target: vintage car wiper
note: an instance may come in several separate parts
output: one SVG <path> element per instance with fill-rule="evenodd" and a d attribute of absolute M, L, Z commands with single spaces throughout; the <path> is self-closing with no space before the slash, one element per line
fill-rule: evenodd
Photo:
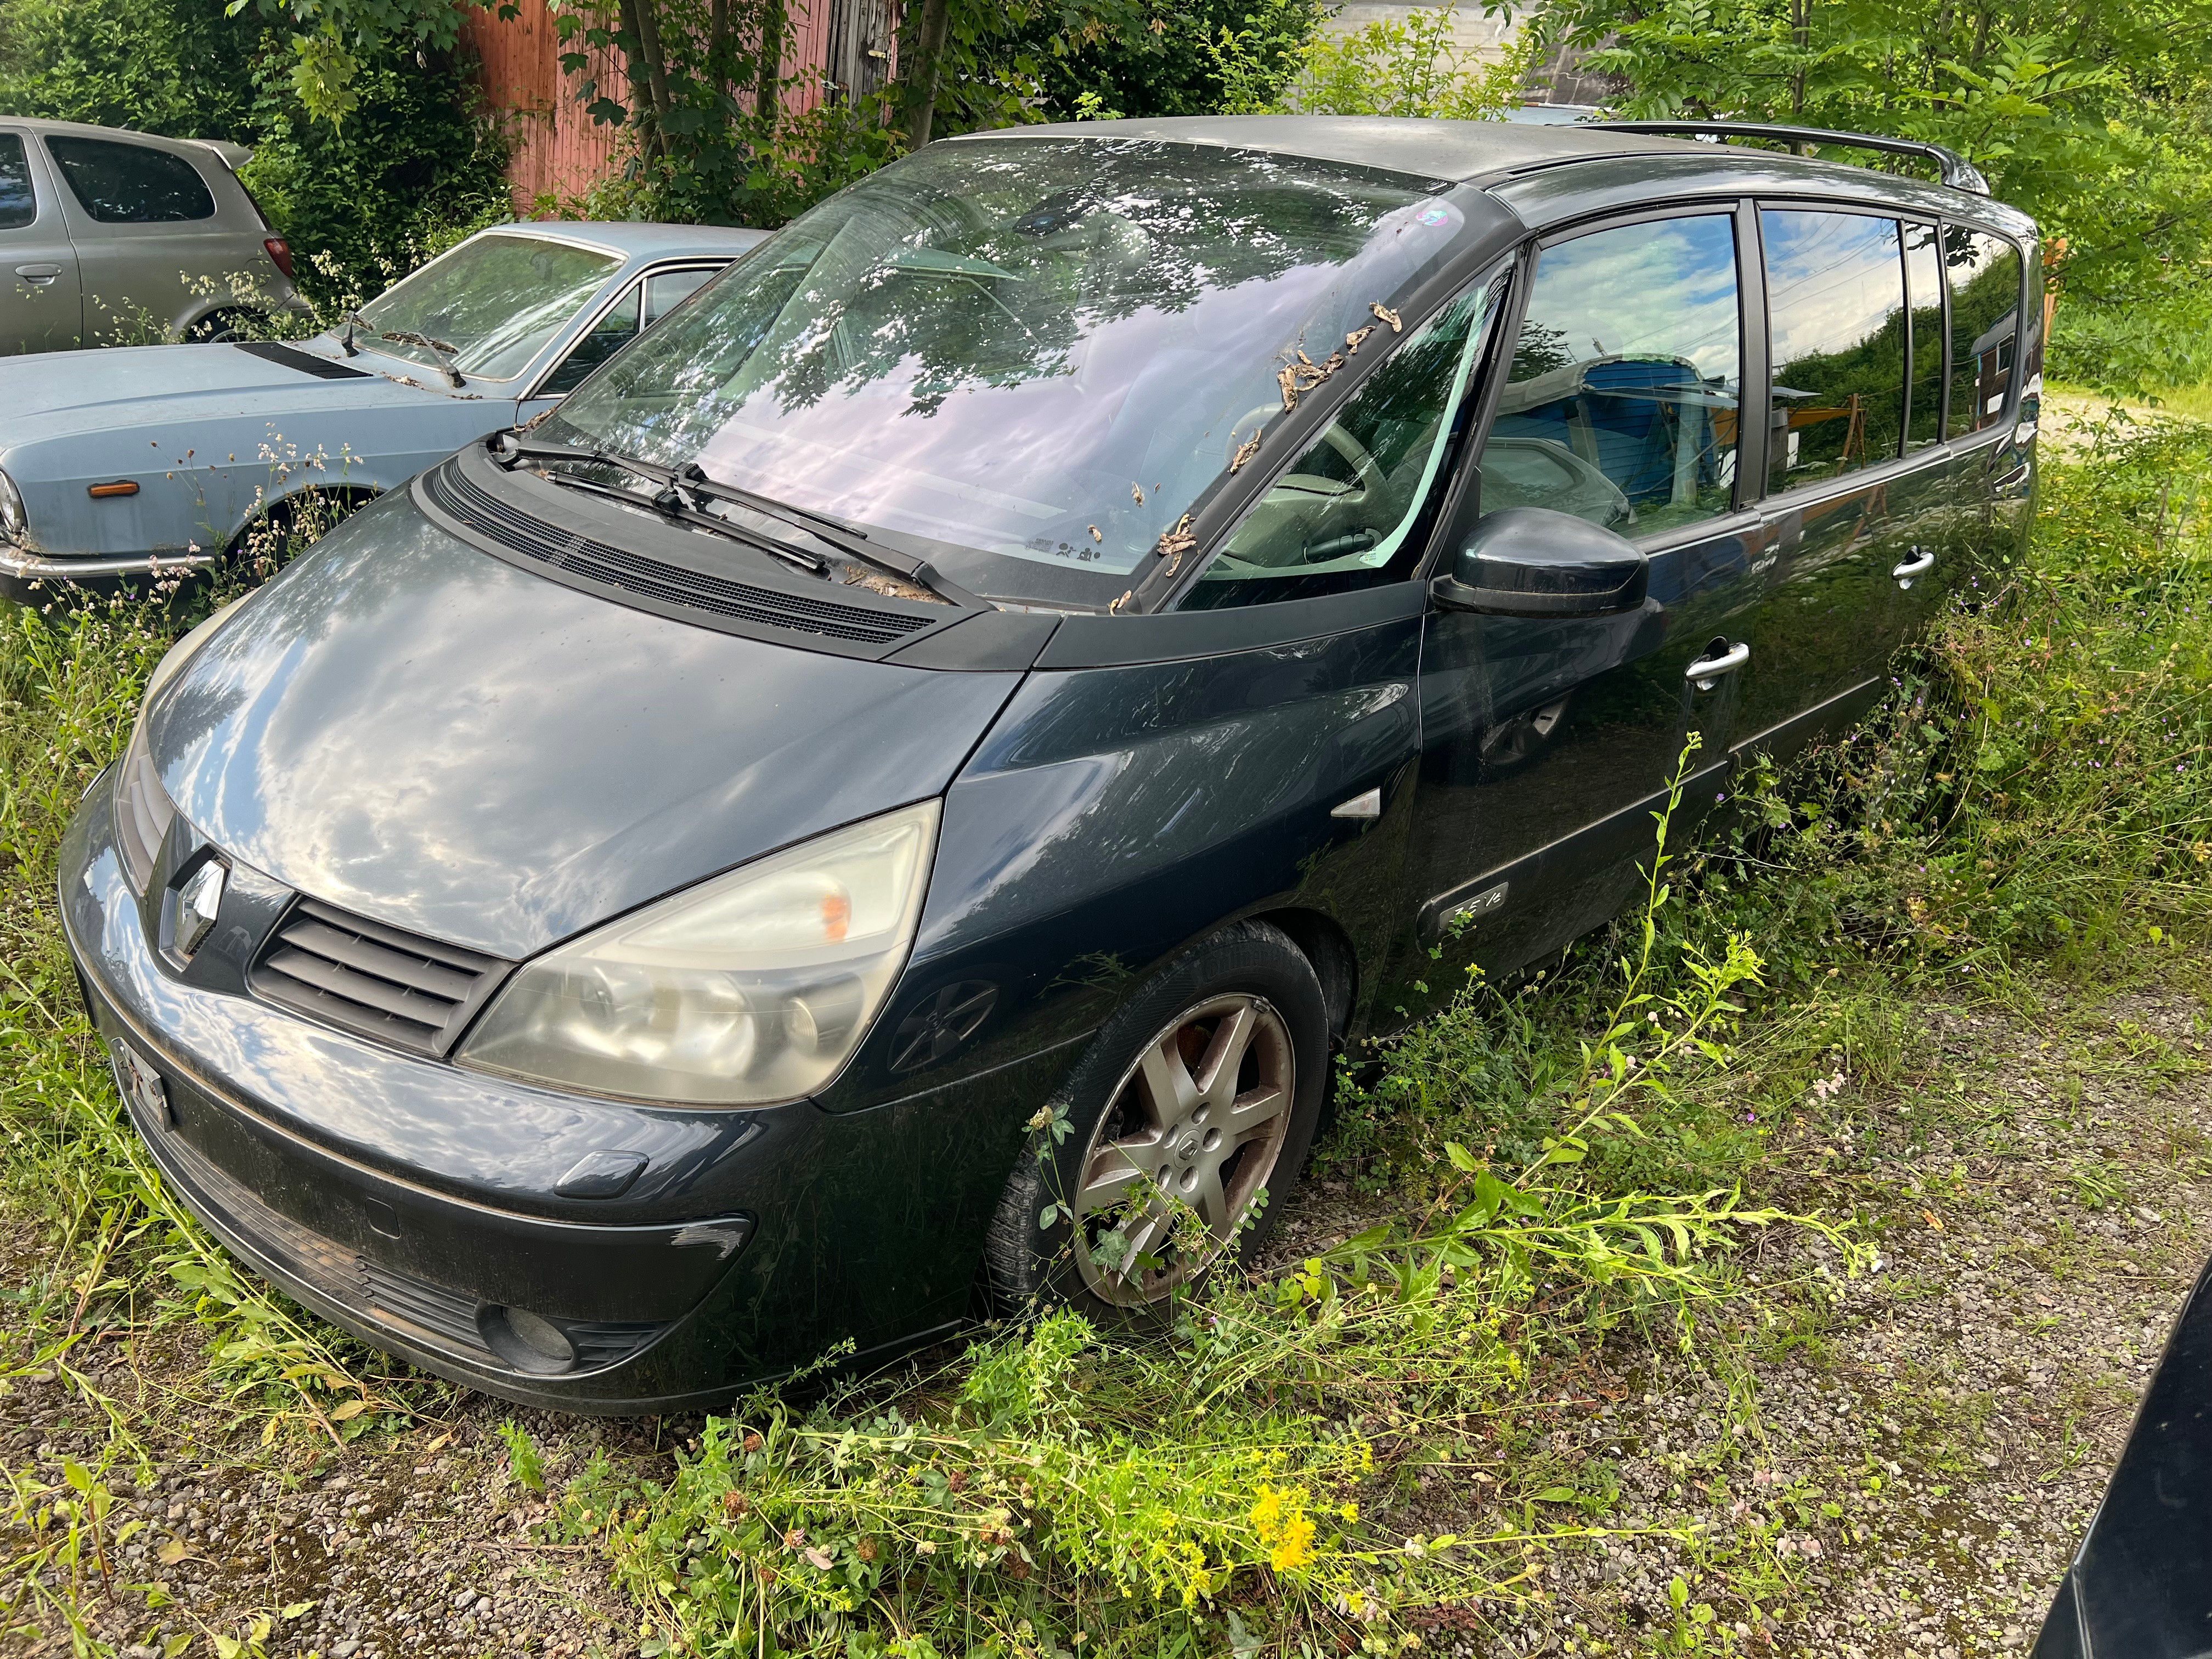
<path fill-rule="evenodd" d="M 493 439 L 493 455 L 507 465 L 530 459 L 572 461 L 607 465 L 663 485 L 650 503 L 669 516 L 730 532 L 819 573 L 823 564 L 769 536 L 747 536 L 739 527 L 697 508 L 696 500 L 714 500 L 741 507 L 804 532 L 852 560 L 921 588 L 952 604 L 981 607 L 985 602 L 936 572 L 927 562 L 871 544 L 865 532 L 843 521 L 712 479 L 694 462 L 676 469 L 599 448 L 532 441 L 508 432 Z M 599 487 L 625 500 L 645 501 L 643 494 Z"/>
<path fill-rule="evenodd" d="M 430 351 L 437 357 L 439 365 L 455 388 L 464 387 L 467 383 L 456 365 L 458 348 L 420 332 L 410 331 L 386 331 L 379 337 L 389 342 L 417 345 Z"/>

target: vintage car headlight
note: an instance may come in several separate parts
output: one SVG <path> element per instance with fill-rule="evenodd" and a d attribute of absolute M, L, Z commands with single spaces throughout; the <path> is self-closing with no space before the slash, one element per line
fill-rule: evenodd
<path fill-rule="evenodd" d="M 645 1100 L 733 1107 L 789 1100 L 820 1089 L 849 1059 L 889 993 L 912 944 L 937 834 L 939 805 L 932 799 L 826 834 L 675 894 L 518 968 L 455 1057 L 464 1066 L 560 1087 Z"/>
<path fill-rule="evenodd" d="M 0 471 L 0 537 L 20 544 L 28 544 L 27 517 L 20 491 L 4 471 Z"/>

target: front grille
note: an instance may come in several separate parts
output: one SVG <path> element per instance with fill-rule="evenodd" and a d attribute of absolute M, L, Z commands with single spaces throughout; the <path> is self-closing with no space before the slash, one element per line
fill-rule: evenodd
<path fill-rule="evenodd" d="M 419 1054 L 442 1054 L 510 965 L 493 957 L 390 927 L 305 896 L 297 899 L 274 931 L 250 977 L 252 988 L 264 998 L 336 1026 Z"/>
<path fill-rule="evenodd" d="M 187 1182 L 245 1236 L 244 1243 L 269 1259 L 270 1265 L 292 1274 L 366 1319 L 484 1365 L 512 1369 L 484 1340 L 478 1326 L 479 1298 L 393 1268 L 297 1222 L 267 1205 L 179 1136 L 142 1123 L 141 1133 L 159 1137 L 159 1148 Z M 599 1369 L 630 1358 L 667 1328 L 665 1323 L 562 1321 L 559 1322 L 575 1346 L 578 1358 L 569 1375 Z"/>
<path fill-rule="evenodd" d="M 749 623 L 774 627 L 864 645 L 887 645 L 943 619 L 848 605 L 732 580 L 643 556 L 545 522 L 494 496 L 465 476 L 453 460 L 425 475 L 422 489 L 435 508 L 500 545 L 564 573 L 681 609 Z"/>
<path fill-rule="evenodd" d="M 175 813 L 146 745 L 136 733 L 121 762 L 111 796 L 117 843 L 132 890 L 143 896 L 151 880 L 157 857 Z"/>

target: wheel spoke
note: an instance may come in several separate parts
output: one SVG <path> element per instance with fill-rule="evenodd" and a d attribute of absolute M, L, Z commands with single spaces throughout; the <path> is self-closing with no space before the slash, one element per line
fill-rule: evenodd
<path fill-rule="evenodd" d="M 1258 1026 L 1257 1014 L 1249 1002 L 1238 1005 L 1234 1012 L 1221 1020 L 1200 1063 L 1195 1085 L 1199 1094 L 1216 1107 L 1227 1105 L 1233 1096 L 1243 1059 Z"/>
<path fill-rule="evenodd" d="M 1199 1090 L 1178 1048 L 1179 1030 L 1170 1032 L 1146 1053 L 1139 1073 L 1139 1092 L 1155 1129 L 1166 1129 L 1185 1121 L 1199 1102 Z"/>
<path fill-rule="evenodd" d="M 1226 1237 L 1231 1219 L 1227 1212 L 1227 1204 L 1218 1164 L 1208 1163 L 1198 1170 L 1198 1184 L 1189 1195 L 1189 1201 L 1205 1223 L 1209 1231 L 1218 1237 Z"/>
<path fill-rule="evenodd" d="M 1156 1205 L 1127 1223 L 1119 1230 L 1126 1242 L 1121 1264 L 1115 1272 L 1115 1276 L 1125 1281 L 1140 1278 L 1146 1268 L 1139 1258 L 1151 1251 L 1166 1230 L 1166 1218 Z"/>
<path fill-rule="evenodd" d="M 1119 1142 L 1098 1148 L 1092 1155 L 1072 1201 L 1078 1214 L 1086 1214 L 1122 1201 L 1128 1194 L 1133 1183 L 1138 1183 L 1140 1200 L 1147 1194 L 1152 1180 L 1148 1173 Z"/>
<path fill-rule="evenodd" d="M 1234 1100 L 1224 1124 L 1225 1133 L 1234 1144 L 1242 1144 L 1263 1133 L 1285 1112 L 1288 1103 L 1284 1090 L 1271 1082 L 1256 1087 Z"/>

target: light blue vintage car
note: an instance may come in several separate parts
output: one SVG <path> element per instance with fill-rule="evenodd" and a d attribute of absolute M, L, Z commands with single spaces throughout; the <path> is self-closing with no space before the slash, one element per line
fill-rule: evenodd
<path fill-rule="evenodd" d="M 203 569 L 235 551 L 265 510 L 282 520 L 289 498 L 311 489 L 353 504 L 392 487 L 475 438 L 532 419 L 765 234 L 743 229 L 643 223 L 509 224 L 479 233 L 394 286 L 335 330 L 306 340 L 106 349 L 0 361 L 0 593 L 31 603 L 50 602 L 63 582 L 105 588 L 139 575 Z"/>

